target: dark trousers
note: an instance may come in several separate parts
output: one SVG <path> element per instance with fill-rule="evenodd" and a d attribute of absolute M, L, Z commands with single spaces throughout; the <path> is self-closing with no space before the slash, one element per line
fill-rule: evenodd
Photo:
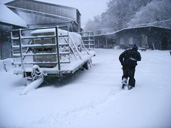
<path fill-rule="evenodd" d="M 135 81 L 134 77 L 135 71 L 135 67 L 123 67 L 123 72 L 122 81 L 125 77 L 126 81 L 127 81 L 129 77 L 129 81 L 128 84 L 133 87 L 135 87 Z"/>

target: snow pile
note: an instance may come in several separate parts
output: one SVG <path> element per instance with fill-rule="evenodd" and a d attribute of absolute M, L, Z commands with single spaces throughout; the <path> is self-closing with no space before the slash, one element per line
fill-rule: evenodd
<path fill-rule="evenodd" d="M 0 72 L 8 72 L 14 69 L 14 66 L 12 64 L 12 59 L 7 59 L 3 60 L 0 60 Z"/>
<path fill-rule="evenodd" d="M 26 80 L 18 76 L 13 75 L 12 73 L 0 72 L 0 121 L 1 127 L 42 128 L 120 128 L 171 128 L 170 118 L 171 120 L 171 85 L 170 87 L 171 79 L 171 57 L 168 51 L 156 51 L 158 50 L 141 52 L 142 57 L 142 61 L 138 62 L 135 75 L 136 81 L 136 87 L 131 90 L 121 90 L 121 79 L 122 73 L 121 66 L 118 59 L 119 56 L 123 50 L 105 49 L 96 49 L 97 56 L 93 60 L 93 67 L 89 70 L 76 72 L 73 76 L 60 81 L 53 78 L 48 78 L 46 82 L 39 88 L 26 95 L 21 96 L 20 93 L 25 87 Z"/>

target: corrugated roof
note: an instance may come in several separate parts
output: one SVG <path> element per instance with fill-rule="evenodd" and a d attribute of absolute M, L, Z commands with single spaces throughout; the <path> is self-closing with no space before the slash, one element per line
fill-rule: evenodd
<path fill-rule="evenodd" d="M 125 30 L 138 29 L 151 27 L 155 28 L 159 28 L 164 29 L 171 30 L 170 28 L 163 27 L 152 25 L 144 25 L 142 26 L 132 27 L 120 29 L 120 30 L 114 32 L 112 32 L 116 34 L 117 33 Z"/>
<path fill-rule="evenodd" d="M 115 34 L 125 30 L 138 29 L 151 27 L 163 29 L 171 30 L 171 28 L 162 27 L 153 25 L 147 26 L 149 25 L 143 25 L 145 26 L 140 26 L 134 27 L 124 28 L 110 33 L 108 33 L 96 35 L 94 36 L 105 36 Z"/>
<path fill-rule="evenodd" d="M 0 18 L 0 22 L 13 25 L 23 27 L 27 27 L 27 26 L 26 22 L 22 19 L 16 14 L 5 6 L 6 5 L 0 4 L 0 11 L 1 13 Z"/>

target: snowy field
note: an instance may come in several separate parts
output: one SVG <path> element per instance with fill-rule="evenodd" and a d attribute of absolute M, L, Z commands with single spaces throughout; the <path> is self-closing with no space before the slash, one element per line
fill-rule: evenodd
<path fill-rule="evenodd" d="M 7 66 L 6 64 L 7 73 L 3 68 L 3 61 L 0 61 L 0 128 L 171 128 L 171 57 L 168 51 L 157 51 L 159 50 L 141 52 L 142 60 L 136 68 L 135 79 L 136 77 L 136 87 L 131 90 L 121 90 L 121 80 L 122 72 L 118 57 L 123 50 L 117 50 L 111 49 L 107 50 L 103 49 L 96 49 L 96 57 L 93 58 L 93 67 L 89 70 L 76 72 L 73 76 L 61 81 L 50 78 L 46 79 L 46 82 L 39 88 L 30 92 L 26 95 L 20 95 L 26 84 L 26 80 L 19 75 L 18 77 L 13 74 L 13 68 L 10 64 L 10 60 L 6 60 Z"/>

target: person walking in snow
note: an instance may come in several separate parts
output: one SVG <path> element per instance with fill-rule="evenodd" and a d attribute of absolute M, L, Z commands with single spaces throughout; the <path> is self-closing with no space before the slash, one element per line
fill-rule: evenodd
<path fill-rule="evenodd" d="M 128 82 L 128 88 L 129 90 L 133 88 L 134 86 L 135 88 L 135 80 L 134 76 L 135 72 L 135 68 L 137 64 L 137 61 L 141 61 L 141 56 L 139 52 L 138 53 L 138 48 L 136 44 L 134 44 L 132 48 L 133 49 L 126 50 L 122 53 L 120 54 L 119 59 L 120 62 L 122 66 L 123 71 L 122 82 L 122 89 L 124 89 L 127 84 L 127 80 Z M 129 81 L 128 79 L 129 77 Z"/>

